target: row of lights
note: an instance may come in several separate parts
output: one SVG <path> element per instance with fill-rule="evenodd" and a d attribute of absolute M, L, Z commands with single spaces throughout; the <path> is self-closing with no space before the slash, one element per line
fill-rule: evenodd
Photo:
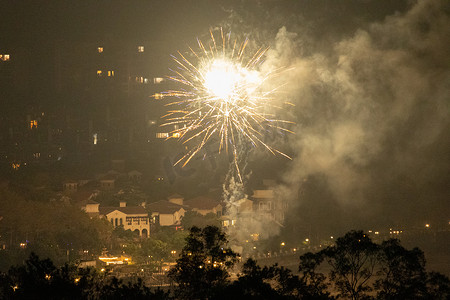
<path fill-rule="evenodd" d="M 139 53 L 143 53 L 144 51 L 144 46 L 139 46 L 138 45 L 137 50 Z M 104 51 L 104 47 L 99 46 L 98 48 L 97 46 L 97 52 L 99 53 L 103 53 Z"/>
<path fill-rule="evenodd" d="M 8 54 L 0 54 L 0 60 L 3 61 L 9 61 L 10 59 L 10 55 Z"/>

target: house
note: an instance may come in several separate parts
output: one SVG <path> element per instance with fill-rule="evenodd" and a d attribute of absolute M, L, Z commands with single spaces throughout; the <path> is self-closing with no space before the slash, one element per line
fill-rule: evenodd
<path fill-rule="evenodd" d="M 253 201 L 245 197 L 242 199 L 235 202 L 234 201 L 232 205 L 228 205 L 226 209 L 226 215 L 221 216 L 221 222 L 223 227 L 232 226 L 245 220 L 246 222 L 253 217 Z"/>
<path fill-rule="evenodd" d="M 165 200 L 161 200 L 156 202 L 148 204 L 147 209 L 151 212 L 151 216 L 155 224 L 159 224 L 161 226 L 181 226 L 181 220 L 187 210 L 185 206 L 169 201 Z"/>
<path fill-rule="evenodd" d="M 89 181 L 89 182 L 83 185 L 79 185 L 77 190 L 69 195 L 70 199 L 72 203 L 75 203 L 92 218 L 94 217 L 98 217 L 98 211 L 99 203 L 95 201 L 96 198 L 100 192 L 97 188 L 97 183 L 93 181 Z"/>
<path fill-rule="evenodd" d="M 184 201 L 184 204 L 190 208 L 191 210 L 196 212 L 202 215 L 206 215 L 209 213 L 213 213 L 217 215 L 219 217 L 221 217 L 223 212 L 223 205 L 218 201 L 210 197 L 206 196 L 200 196 Z"/>
<path fill-rule="evenodd" d="M 133 171 L 128 172 L 128 176 L 129 180 L 136 182 L 140 182 L 142 178 L 142 173 L 136 170 L 131 170 Z"/>
<path fill-rule="evenodd" d="M 111 175 L 107 175 L 99 180 L 100 183 L 100 187 L 104 190 L 109 190 L 114 189 L 116 180 L 115 176 Z"/>
<path fill-rule="evenodd" d="M 169 202 L 174 203 L 180 205 L 184 205 L 184 197 L 178 194 L 174 194 L 170 196 L 169 195 L 168 200 Z"/>
<path fill-rule="evenodd" d="M 64 189 L 64 191 L 71 192 L 76 192 L 78 188 L 78 182 L 73 180 L 68 180 L 63 183 Z"/>
<path fill-rule="evenodd" d="M 271 220 L 280 225 L 284 222 L 284 213 L 287 208 L 287 203 L 280 198 L 276 196 L 276 195 L 273 189 L 266 189 L 262 190 L 254 190 L 251 199 L 253 202 L 253 208 L 256 213 L 264 217 L 269 220 Z"/>
<path fill-rule="evenodd" d="M 137 233 L 142 237 L 148 237 L 150 232 L 150 222 L 148 214 L 145 208 L 141 206 L 132 206 L 128 207 L 125 202 L 121 202 L 120 207 L 99 207 L 99 216 L 107 219 L 115 227 L 119 226 L 123 226 L 124 230 L 130 230 Z"/>
<path fill-rule="evenodd" d="M 95 268 L 97 265 L 97 261 L 95 260 L 80 260 L 80 261 L 77 266 L 79 268 Z"/>
<path fill-rule="evenodd" d="M 87 199 L 89 200 L 83 201 L 81 209 L 85 211 L 91 218 L 100 216 L 99 215 L 99 203 L 91 199 Z"/>

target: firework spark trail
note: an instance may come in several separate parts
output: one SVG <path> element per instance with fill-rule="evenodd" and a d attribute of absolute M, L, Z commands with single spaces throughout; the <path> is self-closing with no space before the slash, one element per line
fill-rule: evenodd
<path fill-rule="evenodd" d="M 176 99 L 166 105 L 172 108 L 162 117 L 166 122 L 161 126 L 174 126 L 174 130 L 169 133 L 170 138 L 177 138 L 184 144 L 194 144 L 187 151 L 175 164 L 181 164 L 185 166 L 206 144 L 214 135 L 219 137 L 219 152 L 224 151 L 232 153 L 236 170 L 239 178 L 242 183 L 242 177 L 239 170 L 237 143 L 241 140 L 246 139 L 254 146 L 261 145 L 273 154 L 277 153 L 289 158 L 291 157 L 268 145 L 264 140 L 267 131 L 273 130 L 293 133 L 280 125 L 293 122 L 277 120 L 273 114 L 265 113 L 271 109 L 279 109 L 274 103 L 274 96 L 280 87 L 267 91 L 262 86 L 273 77 L 279 74 L 281 70 L 276 70 L 263 74 L 256 69 L 269 48 L 259 48 L 251 57 L 244 54 L 249 41 L 247 38 L 240 44 L 235 40 L 231 41 L 231 33 L 226 34 L 220 29 L 221 42 L 216 41 L 213 31 L 210 31 L 211 39 L 208 44 L 204 44 L 201 40 L 197 39 L 199 50 L 197 51 L 190 47 L 188 54 L 193 58 L 192 62 L 180 52 L 172 57 L 178 68 L 167 78 L 185 87 L 179 90 L 171 90 L 164 92 L 164 96 Z"/>

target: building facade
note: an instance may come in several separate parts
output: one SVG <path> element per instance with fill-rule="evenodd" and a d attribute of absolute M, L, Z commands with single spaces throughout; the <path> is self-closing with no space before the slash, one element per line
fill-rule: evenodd
<path fill-rule="evenodd" d="M 141 206 L 132 206 L 128 207 L 124 205 L 120 207 L 99 207 L 99 216 L 105 218 L 115 227 L 122 226 L 124 230 L 130 230 L 139 234 L 139 236 L 144 238 L 149 237 L 150 231 L 150 220 L 147 212 L 145 208 Z"/>

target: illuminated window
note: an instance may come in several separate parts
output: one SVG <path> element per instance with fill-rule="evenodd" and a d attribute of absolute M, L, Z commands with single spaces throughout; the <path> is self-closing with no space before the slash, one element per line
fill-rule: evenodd
<path fill-rule="evenodd" d="M 148 78 L 144 78 L 144 83 L 147 84 L 148 82 Z"/>
<path fill-rule="evenodd" d="M 156 138 L 163 139 L 167 138 L 169 137 L 169 133 L 159 132 L 160 133 L 156 133 Z"/>
<path fill-rule="evenodd" d="M 37 120 L 31 120 L 30 123 L 30 129 L 37 128 L 38 124 Z"/>
<path fill-rule="evenodd" d="M 156 77 L 158 78 L 154 78 L 154 84 L 159 84 L 163 82 L 164 80 L 164 78 Z"/>
<path fill-rule="evenodd" d="M 144 53 L 144 46 L 138 46 L 138 52 L 142 53 L 143 51 Z"/>
<path fill-rule="evenodd" d="M 102 70 L 97 70 L 97 76 L 102 76 Z"/>
<path fill-rule="evenodd" d="M 163 94 L 159 93 L 155 93 L 153 96 L 153 98 L 158 99 L 162 99 L 163 98 Z"/>
<path fill-rule="evenodd" d="M 1 56 L 1 60 L 5 61 L 9 61 L 10 59 L 10 55 L 9 54 L 5 54 Z"/>
<path fill-rule="evenodd" d="M 103 51 L 103 47 L 98 47 L 97 49 L 98 53 L 102 53 Z"/>
<path fill-rule="evenodd" d="M 34 153 L 33 152 L 33 157 L 36 158 L 40 158 L 41 154 L 38 152 Z"/>
<path fill-rule="evenodd" d="M 114 77 L 114 71 L 108 71 L 108 77 Z"/>

